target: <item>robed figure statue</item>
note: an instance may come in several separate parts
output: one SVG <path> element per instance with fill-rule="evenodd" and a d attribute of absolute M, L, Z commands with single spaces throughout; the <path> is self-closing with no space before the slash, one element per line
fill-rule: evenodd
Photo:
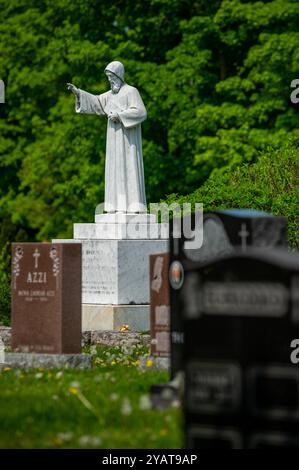
<path fill-rule="evenodd" d="M 76 112 L 81 113 L 102 115 L 108 117 L 106 149 L 105 174 L 105 199 L 104 210 L 109 213 L 119 212 L 128 213 L 141 213 L 146 212 L 146 202 L 142 148 L 141 123 L 148 117 L 141 97 L 137 89 L 125 83 L 124 78 L 124 65 L 116 60 L 107 65 L 105 72 L 110 83 L 111 90 L 99 95 L 94 95 L 78 88 L 68 82 L 68 88 L 76 95 Z"/>

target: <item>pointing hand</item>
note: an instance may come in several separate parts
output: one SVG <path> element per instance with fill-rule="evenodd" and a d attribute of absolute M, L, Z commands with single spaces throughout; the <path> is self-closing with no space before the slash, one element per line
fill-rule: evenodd
<path fill-rule="evenodd" d="M 69 90 L 77 96 L 78 96 L 79 92 L 78 88 L 74 85 L 70 83 L 67 83 L 67 89 Z"/>

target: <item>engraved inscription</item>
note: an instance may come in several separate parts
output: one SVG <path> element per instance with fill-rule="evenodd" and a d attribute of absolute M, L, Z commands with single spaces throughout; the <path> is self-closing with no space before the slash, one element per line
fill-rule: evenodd
<path fill-rule="evenodd" d="M 161 353 L 169 353 L 170 351 L 170 336 L 168 331 L 163 332 L 163 331 L 156 333 L 156 349 Z"/>
<path fill-rule="evenodd" d="M 155 309 L 155 321 L 156 325 L 163 326 L 169 326 L 170 320 L 170 306 L 166 305 L 162 305 L 160 306 L 156 306 Z"/>
<path fill-rule="evenodd" d="M 96 300 L 99 301 L 99 296 L 102 303 L 108 302 L 109 303 L 116 294 L 116 267 L 111 264 L 111 256 L 99 248 L 89 244 L 82 244 L 83 258 L 82 288 L 83 303 L 92 303 Z"/>
<path fill-rule="evenodd" d="M 241 373 L 240 368 L 237 364 L 227 363 L 209 363 L 196 362 L 188 364 L 187 370 L 188 400 L 188 406 L 193 410 L 197 410 L 203 412 L 227 412 L 238 407 L 240 403 L 241 391 Z"/>
<path fill-rule="evenodd" d="M 228 282 L 224 284 L 217 282 L 208 282 L 203 285 L 200 306 L 200 310 L 207 314 L 242 315 L 246 315 L 251 316 L 258 315 L 274 317 L 279 317 L 285 315 L 288 307 L 289 293 L 285 286 L 279 283 L 255 282 Z"/>

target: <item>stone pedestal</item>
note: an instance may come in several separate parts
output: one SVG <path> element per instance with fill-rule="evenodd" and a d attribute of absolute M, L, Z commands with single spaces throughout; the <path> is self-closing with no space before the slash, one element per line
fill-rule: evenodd
<path fill-rule="evenodd" d="M 59 240 L 59 242 L 69 243 L 74 242 L 82 244 L 82 331 L 95 330 L 117 330 L 126 323 L 131 331 L 146 331 L 150 330 L 149 315 L 149 259 L 150 255 L 169 251 L 168 230 L 168 224 L 157 224 L 155 214 L 130 214 L 119 213 L 115 214 L 100 214 L 95 216 L 95 223 L 74 224 L 74 240 Z"/>
<path fill-rule="evenodd" d="M 150 325 L 149 321 L 150 315 L 149 305 L 117 305 L 83 304 L 82 309 L 83 323 L 84 331 L 103 330 L 114 330 L 119 331 L 123 325 L 128 325 L 131 331 L 149 331 Z"/>

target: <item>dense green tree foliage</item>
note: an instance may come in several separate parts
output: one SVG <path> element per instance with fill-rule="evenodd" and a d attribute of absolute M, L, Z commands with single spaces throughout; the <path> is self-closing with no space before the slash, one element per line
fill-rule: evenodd
<path fill-rule="evenodd" d="M 272 159 L 287 141 L 292 140 L 296 149 L 299 137 L 299 106 L 290 102 L 291 81 L 299 77 L 299 4 L 297 0 L 114 0 L 0 0 L 0 77 L 6 84 L 6 104 L 0 104 L 0 268 L 8 265 L 9 242 L 17 240 L 49 240 L 53 237 L 71 237 L 73 222 L 92 221 L 95 207 L 104 198 L 104 174 L 106 123 L 102 117 L 75 115 L 74 98 L 66 89 L 66 81 L 97 94 L 107 91 L 107 81 L 103 71 L 106 64 L 112 60 L 121 60 L 125 64 L 127 82 L 138 87 L 148 110 L 148 119 L 143 125 L 143 141 L 146 183 L 148 202 L 156 202 L 173 193 L 183 196 L 194 192 L 202 185 L 208 189 L 210 202 L 217 199 L 217 205 L 249 205 L 259 207 L 261 195 L 250 189 L 251 180 L 247 178 L 248 199 L 241 198 L 242 191 L 236 191 L 237 185 L 225 177 L 239 167 L 243 168 L 240 179 L 245 180 L 260 153 L 271 160 L 262 168 L 271 171 Z M 240 200 L 227 198 L 216 190 L 224 183 L 233 187 Z M 284 215 L 290 215 L 287 203 L 273 205 L 267 203 L 262 207 Z M 282 178 L 286 175 L 282 156 L 276 160 L 275 177 Z M 263 189 L 268 196 L 266 179 Z M 203 192 L 192 193 L 201 198 Z"/>
<path fill-rule="evenodd" d="M 245 162 L 255 161 L 258 152 L 270 145 L 279 147 L 289 135 L 295 135 L 299 128 L 298 107 L 290 102 L 290 82 L 299 75 L 299 5 L 297 1 L 278 0 L 268 1 L 213 0 L 209 1 L 173 0 L 120 0 L 113 2 L 101 0 L 12 0 L 8 2 L 0 1 L 0 77 L 6 82 L 6 105 L 1 105 L 0 138 L 0 192 L 1 216 L 16 233 L 23 228 L 29 238 L 36 237 L 41 240 L 71 235 L 72 222 L 91 220 L 96 204 L 103 201 L 106 121 L 96 116 L 82 116 L 74 114 L 74 98 L 65 90 L 67 80 L 94 93 L 100 93 L 108 89 L 103 68 L 112 59 L 122 60 L 126 66 L 128 82 L 139 87 L 148 109 L 148 119 L 143 127 L 145 168 L 148 199 L 151 203 L 173 192 L 185 194 L 199 187 L 213 171 L 220 172 Z"/>

